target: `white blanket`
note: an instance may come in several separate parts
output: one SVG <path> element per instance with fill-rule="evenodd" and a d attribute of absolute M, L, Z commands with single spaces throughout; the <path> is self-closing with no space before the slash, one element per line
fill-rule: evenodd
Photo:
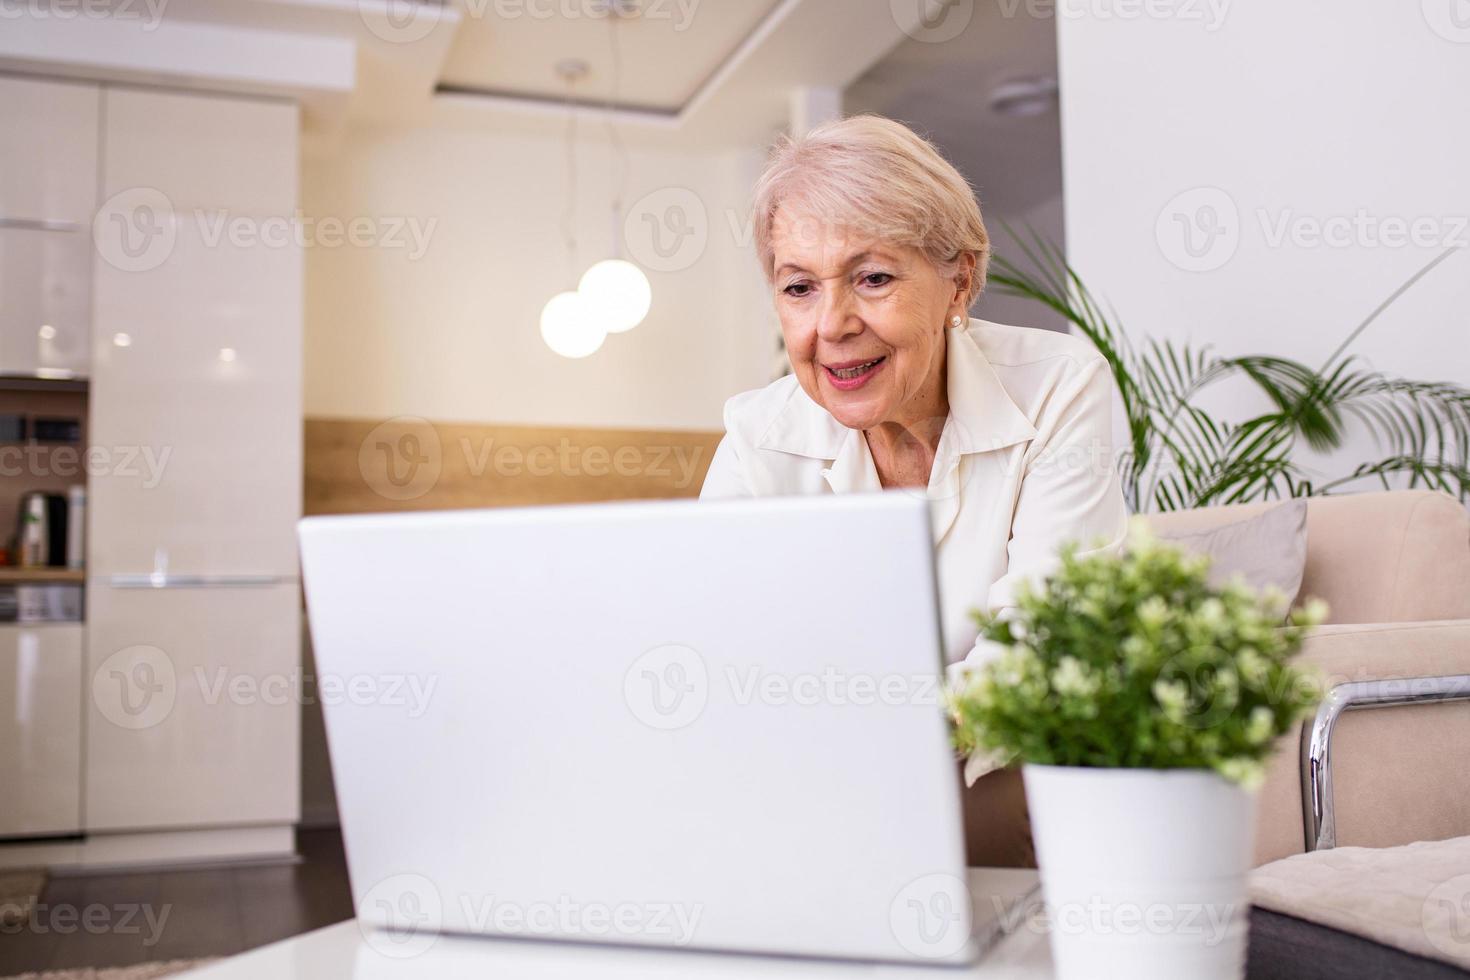
<path fill-rule="evenodd" d="M 1251 874 L 1251 897 L 1255 906 L 1354 934 L 1412 953 L 1470 970 L 1470 836 L 1443 841 L 1418 843 L 1390 848 L 1344 847 L 1296 855 L 1263 866 Z"/>

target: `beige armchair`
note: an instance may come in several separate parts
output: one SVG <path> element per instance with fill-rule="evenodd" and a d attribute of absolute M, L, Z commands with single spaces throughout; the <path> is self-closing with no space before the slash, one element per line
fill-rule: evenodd
<path fill-rule="evenodd" d="M 1470 701 L 1452 698 L 1470 698 L 1470 516 L 1463 505 L 1444 493 L 1397 491 L 1315 498 L 1307 506 L 1308 551 L 1301 597 L 1319 596 L 1332 606 L 1329 621 L 1307 643 L 1301 658 L 1324 673 L 1325 708 L 1304 724 L 1311 752 L 1304 752 L 1299 735 L 1285 737 L 1261 793 L 1255 858 L 1261 864 L 1319 845 L 1387 846 L 1470 834 Z M 1014 772 L 987 775 L 966 793 L 966 823 L 971 864 L 1031 864 L 1023 795 Z M 1171 533 L 1188 533 L 1248 518 L 1274 504 L 1261 503 L 1164 514 L 1149 519 L 1156 528 Z M 1361 711 L 1372 704 L 1359 700 L 1366 697 L 1391 705 Z"/>

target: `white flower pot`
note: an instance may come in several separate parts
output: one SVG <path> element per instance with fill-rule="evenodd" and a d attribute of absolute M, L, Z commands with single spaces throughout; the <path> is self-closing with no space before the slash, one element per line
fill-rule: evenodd
<path fill-rule="evenodd" d="M 1256 797 L 1209 771 L 1082 768 L 1026 765 L 1023 773 L 1046 905 L 1046 919 L 1058 980 L 1234 980 L 1244 975 L 1249 905 L 1246 879 L 1252 860 Z"/>

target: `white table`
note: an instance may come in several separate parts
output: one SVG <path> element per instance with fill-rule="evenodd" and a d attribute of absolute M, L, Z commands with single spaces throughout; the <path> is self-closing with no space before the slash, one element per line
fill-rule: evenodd
<path fill-rule="evenodd" d="M 999 914 L 1016 923 L 1012 931 L 985 954 L 979 963 L 968 968 L 866 964 L 680 951 L 642 949 L 472 937 L 437 937 L 428 949 L 406 958 L 394 958 L 380 951 L 381 941 L 370 943 L 354 919 L 260 948 L 184 975 L 190 980 L 371 980 L 481 980 L 503 978 L 548 980 L 587 980 L 604 978 L 640 980 L 733 980 L 750 976 L 753 970 L 769 980 L 833 980 L 855 976 L 924 980 L 975 977 L 987 980 L 1051 980 L 1053 974 L 1045 935 L 1027 921 L 1013 899 L 1036 881 L 1036 872 L 998 869 L 971 869 L 969 883 L 977 917 Z"/>

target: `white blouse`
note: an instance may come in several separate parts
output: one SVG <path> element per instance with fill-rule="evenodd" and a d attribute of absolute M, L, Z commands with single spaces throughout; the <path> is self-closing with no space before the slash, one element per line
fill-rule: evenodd
<path fill-rule="evenodd" d="M 1053 569 L 1060 544 L 1077 540 L 1085 551 L 1121 546 L 1128 516 L 1111 454 L 1113 383 L 1104 358 L 1085 340 L 1047 330 L 1012 327 L 971 319 L 966 327 L 948 329 L 947 379 L 950 414 L 942 431 L 927 488 L 936 552 L 943 636 L 949 662 L 962 660 L 975 648 L 976 630 L 969 613 L 978 607 L 997 611 L 1011 604 L 1017 581 Z M 845 427 L 807 396 L 792 375 L 729 399 L 724 410 L 726 433 L 711 463 L 700 498 L 864 492 L 883 489 L 862 431 Z"/>

